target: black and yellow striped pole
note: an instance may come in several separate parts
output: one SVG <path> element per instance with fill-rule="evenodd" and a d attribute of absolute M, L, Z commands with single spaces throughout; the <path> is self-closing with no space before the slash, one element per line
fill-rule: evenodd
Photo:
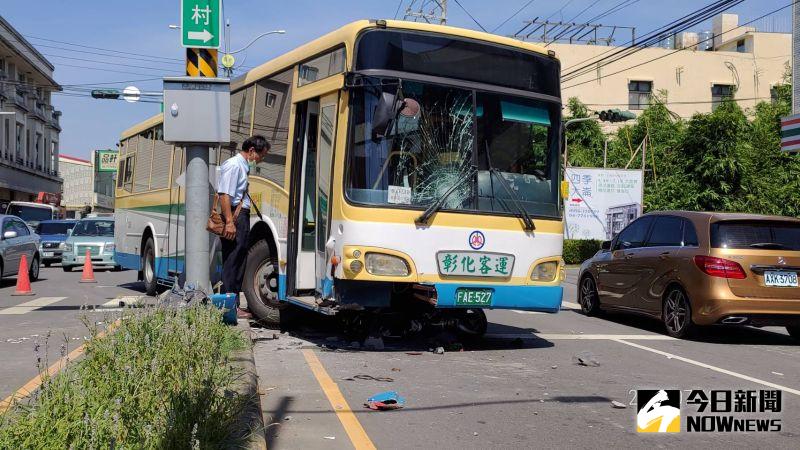
<path fill-rule="evenodd" d="M 186 75 L 192 77 L 197 77 L 216 78 L 218 75 L 218 52 L 216 49 L 194 48 L 186 48 Z"/>

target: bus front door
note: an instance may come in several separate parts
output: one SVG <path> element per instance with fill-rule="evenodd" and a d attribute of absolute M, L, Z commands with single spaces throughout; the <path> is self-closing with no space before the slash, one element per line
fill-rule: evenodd
<path fill-rule="evenodd" d="M 327 257 L 325 249 L 329 234 L 329 199 L 331 190 L 333 154 L 334 150 L 338 97 L 337 93 L 306 102 L 302 141 L 303 154 L 297 154 L 300 167 L 299 185 L 300 189 L 296 225 L 296 233 L 298 237 L 296 259 L 295 290 L 314 290 L 320 295 L 323 291 L 322 281 L 326 276 Z"/>

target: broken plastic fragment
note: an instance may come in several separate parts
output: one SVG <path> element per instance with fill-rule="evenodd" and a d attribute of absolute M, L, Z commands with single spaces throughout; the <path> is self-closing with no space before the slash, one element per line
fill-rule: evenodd
<path fill-rule="evenodd" d="M 405 404 L 405 399 L 399 395 L 396 391 L 388 391 L 374 395 L 366 400 L 365 406 L 373 410 L 390 410 L 402 408 Z"/>

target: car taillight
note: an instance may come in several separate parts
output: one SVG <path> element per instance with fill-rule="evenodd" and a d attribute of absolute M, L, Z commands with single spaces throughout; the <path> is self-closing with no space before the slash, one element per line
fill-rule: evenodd
<path fill-rule="evenodd" d="M 741 265 L 737 262 L 715 257 L 700 255 L 698 255 L 693 258 L 695 263 L 701 271 L 711 276 L 724 278 L 737 279 L 746 279 L 746 274 Z"/>

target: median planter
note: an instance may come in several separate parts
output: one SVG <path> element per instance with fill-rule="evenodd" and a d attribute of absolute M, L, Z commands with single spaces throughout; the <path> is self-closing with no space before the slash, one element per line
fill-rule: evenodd
<path fill-rule="evenodd" d="M 126 311 L 118 328 L 104 338 L 91 340 L 82 359 L 69 363 L 66 369 L 44 382 L 38 391 L 0 416 L 0 448 L 258 448 L 258 435 L 263 436 L 263 425 L 252 416 L 259 402 L 248 326 L 230 327 L 222 323 L 222 313 L 214 307 L 196 306 L 191 308 L 173 309 L 161 308 Z"/>

